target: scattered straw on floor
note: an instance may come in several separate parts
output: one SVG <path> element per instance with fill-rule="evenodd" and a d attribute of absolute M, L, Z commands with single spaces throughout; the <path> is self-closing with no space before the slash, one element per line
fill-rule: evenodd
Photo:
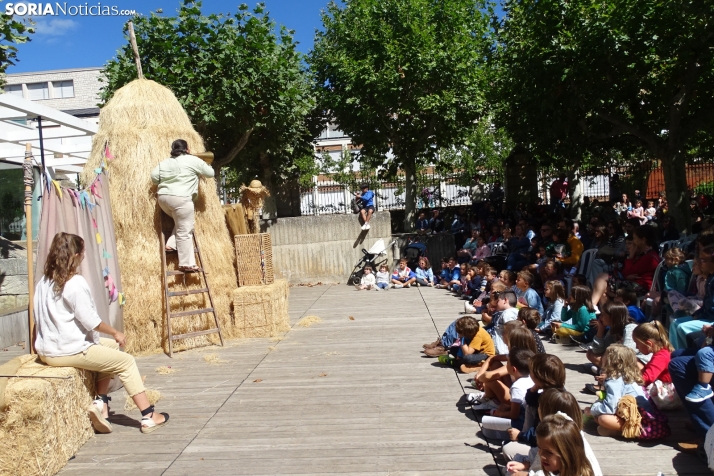
<path fill-rule="evenodd" d="M 270 340 L 273 342 L 280 342 L 285 339 L 284 338 L 284 337 L 274 337 Z"/>
<path fill-rule="evenodd" d="M 90 372 L 68 367 L 49 367 L 36 360 L 35 356 L 27 355 L 13 359 L 17 371 L 2 374 L 9 374 L 67 377 L 58 379 L 31 379 L 13 378 L 7 379 L 4 395 L 5 412 L 0 413 L 0 475 L 47 475 L 57 473 L 94 433 L 87 412 L 94 393 L 95 376 Z"/>
<path fill-rule="evenodd" d="M 161 399 L 161 395 L 160 391 L 154 389 L 150 389 L 146 388 L 146 395 L 148 399 L 150 404 L 153 405 L 157 403 Z M 127 395 L 126 402 L 124 407 L 124 411 L 129 412 L 138 409 L 134 402 L 132 398 Z"/>
<path fill-rule="evenodd" d="M 273 351 L 277 348 L 274 346 L 270 346 L 269 345 L 268 350 Z"/>
<path fill-rule="evenodd" d="M 161 367 L 156 368 L 156 372 L 161 375 L 164 375 L 171 374 L 177 371 L 177 369 L 165 366 L 159 366 Z"/>
<path fill-rule="evenodd" d="M 212 354 L 208 354 L 203 356 L 203 360 L 207 363 L 212 365 L 216 365 L 221 364 L 229 362 L 228 361 L 220 359 L 217 354 L 213 353 Z"/>
<path fill-rule="evenodd" d="M 127 337 L 127 352 L 136 355 L 167 351 L 166 321 L 161 278 L 161 256 L 159 235 L 162 225 L 170 230 L 170 218 L 163 223 L 157 205 L 156 188 L 150 181 L 150 171 L 163 160 L 168 159 L 172 141 L 180 138 L 187 141 L 191 151 L 200 152 L 205 150 L 203 139 L 193 127 L 188 116 L 171 90 L 151 80 L 137 79 L 117 90 L 107 104 L 101 109 L 97 133 L 93 137 L 92 150 L 81 175 L 82 183 L 87 184 L 96 177 L 95 170 L 105 162 L 108 169 L 110 196 L 123 289 L 128 301 L 123 308 L 124 330 Z M 201 178 L 195 206 L 195 226 L 205 267 L 208 271 L 213 300 L 224 338 L 242 337 L 231 316 L 231 294 L 237 283 L 234 265 L 235 253 L 213 178 Z M 211 313 L 200 316 L 183 317 L 172 320 L 172 330 L 176 335 L 214 327 Z M 209 307 L 206 294 L 195 294 L 172 299 L 172 313 Z M 173 350 L 183 350 L 217 342 L 217 335 L 205 335 L 177 341 Z M 198 275 L 184 277 L 187 289 L 203 288 Z M 168 281 L 176 290 L 184 289 L 183 276 L 174 276 Z M 169 269 L 177 266 L 177 256 L 169 256 Z M 105 161 L 105 145 L 115 158 L 110 161 Z"/>
<path fill-rule="evenodd" d="M 313 316 L 307 316 L 299 321 L 296 326 L 303 327 L 309 327 L 315 324 L 322 322 L 322 320 L 320 317 L 312 315 Z"/>

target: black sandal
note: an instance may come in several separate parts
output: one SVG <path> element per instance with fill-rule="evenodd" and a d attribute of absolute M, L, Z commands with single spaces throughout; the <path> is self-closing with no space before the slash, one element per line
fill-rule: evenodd
<path fill-rule="evenodd" d="M 153 421 L 152 417 L 154 413 L 154 406 L 152 405 L 140 413 L 142 413 L 141 428 L 141 432 L 147 434 L 152 432 L 167 424 L 169 420 L 169 414 L 164 412 L 159 413 L 164 416 L 165 420 L 161 423 L 157 423 Z"/>

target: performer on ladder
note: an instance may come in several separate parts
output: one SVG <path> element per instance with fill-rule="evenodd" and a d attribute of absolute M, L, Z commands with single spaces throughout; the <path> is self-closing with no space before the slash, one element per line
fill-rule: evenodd
<path fill-rule="evenodd" d="M 166 252 L 178 251 L 179 269 L 184 272 L 194 272 L 198 270 L 195 260 L 192 237 L 195 222 L 194 215 L 194 203 L 198 194 L 199 176 L 214 177 L 214 171 L 206 162 L 195 156 L 191 155 L 186 140 L 178 139 L 172 143 L 171 157 L 163 161 L 151 171 L 152 182 L 158 185 L 157 195 L 160 208 L 174 220 L 174 227 L 171 235 L 166 244 Z"/>

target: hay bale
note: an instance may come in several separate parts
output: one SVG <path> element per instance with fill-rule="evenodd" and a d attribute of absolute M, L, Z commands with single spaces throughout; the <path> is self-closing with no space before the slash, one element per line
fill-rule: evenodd
<path fill-rule="evenodd" d="M 0 475 L 45 475 L 57 473 L 66 463 L 94 433 L 86 409 L 91 404 L 94 391 L 95 375 L 90 372 L 68 367 L 51 367 L 45 365 L 33 356 L 18 356 L 20 365 L 15 375 L 31 375 L 61 377 L 70 377 L 66 379 L 30 379 L 10 378 L 5 393 L 6 411 L 0 413 Z"/>
<path fill-rule="evenodd" d="M 151 405 L 155 405 L 161 398 L 161 392 L 155 389 L 146 388 L 145 390 L 147 399 Z M 124 408 L 125 411 L 128 412 L 135 410 L 139 410 L 132 398 L 127 393 Z"/>
<path fill-rule="evenodd" d="M 223 208 L 227 223 L 231 236 L 239 235 L 248 233 L 245 214 L 242 203 L 237 203 L 235 204 L 229 204 L 223 205 Z"/>
<path fill-rule="evenodd" d="M 273 284 L 254 286 L 243 286 L 233 291 L 233 302 L 236 325 L 241 331 L 243 337 L 274 337 L 286 332 L 290 329 L 288 310 L 288 296 L 289 288 L 286 280 L 276 280 Z"/>
<path fill-rule="evenodd" d="M 271 237 L 269 233 L 256 233 L 258 234 L 234 235 L 236 254 L 236 268 L 238 276 L 238 286 L 248 286 L 264 284 L 272 284 L 274 281 L 274 270 L 273 266 Z"/>
<path fill-rule="evenodd" d="M 156 199 L 156 187 L 151 184 L 150 172 L 157 164 L 168 157 L 171 144 L 175 139 L 186 139 L 191 151 L 198 152 L 205 150 L 202 138 L 193 128 L 188 117 L 173 93 L 167 88 L 151 80 L 137 79 L 116 91 L 113 98 L 101 109 L 98 132 L 93 138 L 92 151 L 82 173 L 82 183 L 89 183 L 104 159 L 105 143 L 115 158 L 107 162 L 112 208 L 123 288 L 127 301 L 124 307 L 124 331 L 127 337 L 127 353 L 154 353 L 167 350 L 167 336 L 161 273 L 161 250 L 159 232 L 162 228 L 161 214 Z M 225 221 L 214 179 L 201 178 L 198 197 L 195 203 L 197 233 L 220 324 L 225 338 L 238 337 L 238 331 L 233 324 L 230 311 L 231 293 L 237 282 L 233 263 L 234 249 Z M 172 321 L 173 333 L 178 334 L 209 328 L 212 324 L 212 314 L 177 318 Z M 204 293 L 171 299 L 173 312 L 209 307 L 208 298 Z M 176 341 L 174 351 L 219 341 L 216 334 Z M 199 288 L 199 276 L 194 275 L 184 278 L 188 289 Z M 183 277 L 177 276 L 168 279 L 178 289 L 182 289 Z M 169 269 L 177 268 L 177 256 L 169 256 Z"/>

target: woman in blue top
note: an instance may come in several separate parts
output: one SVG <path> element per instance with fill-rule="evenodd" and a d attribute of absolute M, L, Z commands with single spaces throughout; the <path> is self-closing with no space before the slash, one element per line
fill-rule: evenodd
<path fill-rule="evenodd" d="M 360 217 L 363 224 L 361 228 L 363 230 L 369 230 L 370 228 L 369 222 L 375 210 L 374 201 L 374 192 L 369 190 L 369 184 L 363 183 L 360 187 L 361 193 L 357 193 L 356 197 L 362 201 L 362 208 L 360 211 Z"/>

